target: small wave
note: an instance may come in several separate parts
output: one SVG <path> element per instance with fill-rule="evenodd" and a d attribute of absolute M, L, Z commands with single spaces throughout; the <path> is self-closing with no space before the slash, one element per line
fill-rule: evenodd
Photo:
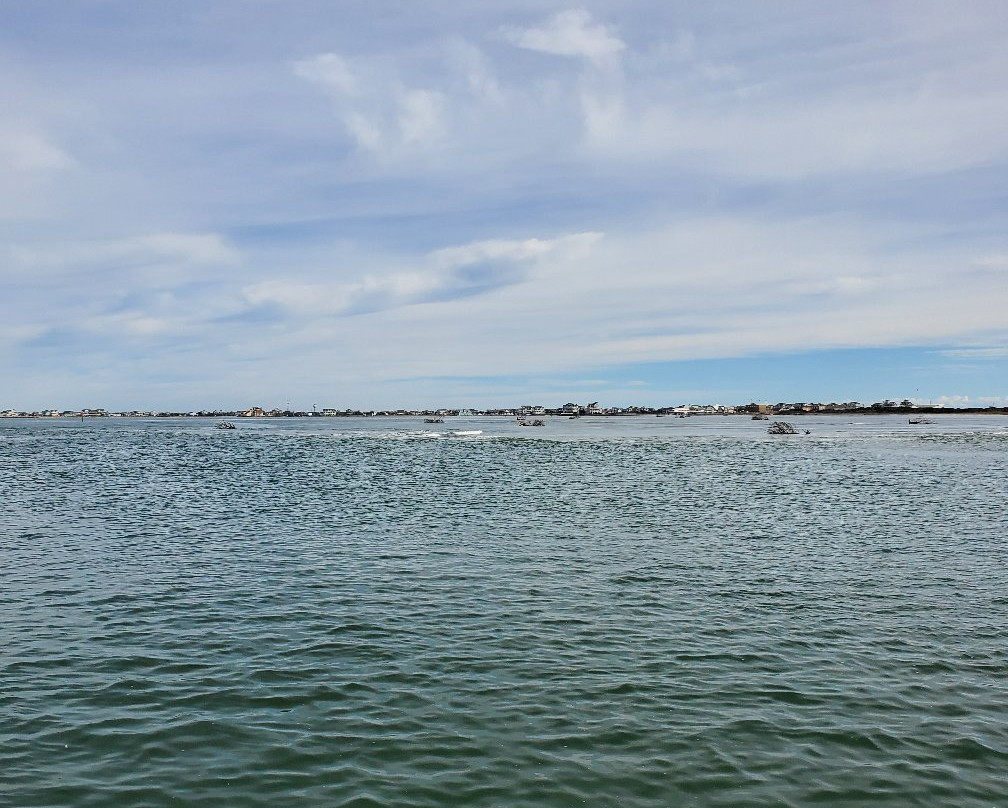
<path fill-rule="evenodd" d="M 340 439 L 388 440 L 397 441 L 426 440 L 439 439 L 445 437 L 445 433 L 428 430 L 415 431 L 411 430 L 390 430 L 386 431 L 369 432 L 359 431 L 335 434 L 333 437 Z"/>

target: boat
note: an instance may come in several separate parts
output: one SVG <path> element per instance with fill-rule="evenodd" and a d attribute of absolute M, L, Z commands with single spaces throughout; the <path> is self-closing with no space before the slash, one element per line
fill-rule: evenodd
<path fill-rule="evenodd" d="M 545 421 L 541 419 L 531 419 L 519 418 L 517 422 L 519 426 L 528 427 L 545 427 Z"/>
<path fill-rule="evenodd" d="M 768 434 L 777 435 L 789 435 L 798 434 L 798 432 L 791 423 L 781 421 L 774 421 L 768 429 Z"/>
<path fill-rule="evenodd" d="M 763 413 L 758 413 L 753 415 L 751 420 L 769 420 L 768 415 Z"/>
<path fill-rule="evenodd" d="M 221 421 L 216 424 L 216 429 L 236 429 L 235 423 L 228 421 Z"/>
<path fill-rule="evenodd" d="M 444 419 L 441 417 L 428 417 L 424 419 L 424 423 L 444 423 Z"/>
<path fill-rule="evenodd" d="M 932 420 L 924 417 L 920 417 L 916 418 L 912 418 L 908 419 L 908 423 L 913 425 L 922 424 L 931 424 L 936 423 Z"/>
<path fill-rule="evenodd" d="M 448 434 L 455 437 L 473 437 L 481 435 L 483 431 L 481 430 L 451 430 Z"/>

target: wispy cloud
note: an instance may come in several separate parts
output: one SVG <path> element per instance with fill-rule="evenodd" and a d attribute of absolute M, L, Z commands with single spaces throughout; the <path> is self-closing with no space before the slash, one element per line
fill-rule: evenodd
<path fill-rule="evenodd" d="M 938 352 L 941 356 L 954 359 L 975 360 L 995 360 L 1008 359 L 1008 347 L 1002 346 L 997 347 L 967 347 L 943 350 Z"/>
<path fill-rule="evenodd" d="M 492 292 L 505 287 L 529 281 L 536 267 L 560 255 L 584 255 L 600 234 L 585 233 L 548 240 L 534 238 L 520 241 L 492 240 L 439 249 L 429 254 L 411 271 L 398 270 L 377 274 L 367 273 L 348 282 L 305 283 L 284 279 L 270 279 L 245 287 L 242 292 L 250 304 L 257 306 L 268 304 L 281 306 L 303 315 L 353 315 L 388 310 L 416 304 L 452 301 Z"/>
<path fill-rule="evenodd" d="M 366 66 L 352 68 L 346 59 L 335 53 L 325 53 L 293 63 L 295 74 L 319 85 L 329 92 L 347 130 L 360 148 L 379 153 L 425 145 L 443 134 L 446 100 L 440 91 L 431 88 L 406 86 L 398 77 L 376 74 Z"/>
<path fill-rule="evenodd" d="M 503 36 L 518 47 L 549 54 L 584 58 L 595 63 L 608 63 L 625 50 L 625 43 L 604 24 L 597 23 L 587 11 L 580 9 L 573 9 L 557 13 L 543 25 L 524 28 L 505 27 L 502 31 Z"/>
<path fill-rule="evenodd" d="M 979 381 L 961 395 L 992 395 L 982 377 L 1005 359 L 1008 245 L 1002 189 L 1008 176 L 1007 12 L 997 3 L 945 8 L 923 4 L 843 7 L 592 3 L 589 10 L 554 3 L 471 7 L 404 5 L 394 22 L 360 5 L 319 6 L 312 15 L 283 15 L 275 6 L 221 1 L 208 10 L 182 3 L 156 16 L 143 7 L 101 22 L 82 16 L 74 36 L 26 3 L 0 32 L 0 89 L 10 101 L 0 112 L 0 372 L 27 396 L 56 395 L 65 376 L 85 368 L 114 395 L 161 370 L 177 384 L 177 397 L 253 395 L 260 386 L 352 391 L 359 399 L 410 392 L 405 379 L 508 379 L 508 391 L 548 389 L 544 379 L 612 378 L 597 369 L 635 367 L 653 363 L 862 347 L 920 346 L 951 367 L 974 363 Z M 626 373 L 607 389 L 633 393 Z"/>
<path fill-rule="evenodd" d="M 47 170 L 65 168 L 73 162 L 68 154 L 38 132 L 4 128 L 0 132 L 0 170 L 21 171 Z"/>
<path fill-rule="evenodd" d="M 109 269 L 120 267 L 155 267 L 167 265 L 190 265 L 229 264 L 238 260 L 238 251 L 219 234 L 187 233 L 156 233 L 117 239 L 88 242 L 74 242 L 52 245 L 13 246 L 13 257 L 25 271 L 35 272 L 53 269 L 74 272 L 86 267 Z"/>

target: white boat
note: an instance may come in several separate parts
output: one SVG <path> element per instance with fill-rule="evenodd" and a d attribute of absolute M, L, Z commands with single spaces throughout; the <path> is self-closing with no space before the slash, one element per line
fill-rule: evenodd
<path fill-rule="evenodd" d="M 481 430 L 453 430 L 449 432 L 449 435 L 456 437 L 473 437 L 481 435 L 484 432 Z"/>

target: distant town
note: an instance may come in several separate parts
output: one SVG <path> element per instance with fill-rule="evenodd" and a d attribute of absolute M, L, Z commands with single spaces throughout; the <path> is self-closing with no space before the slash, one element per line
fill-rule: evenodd
<path fill-rule="evenodd" d="M 983 413 L 1008 414 L 1008 408 L 995 406 L 954 408 L 939 405 L 915 403 L 907 399 L 898 402 L 886 399 L 869 405 L 854 401 L 839 403 L 809 403 L 805 402 L 753 403 L 733 405 L 692 404 L 658 407 L 637 406 L 621 407 L 605 407 L 596 402 L 580 404 L 570 402 L 554 408 L 538 405 L 523 405 L 518 407 L 485 409 L 463 408 L 368 410 L 326 408 L 313 408 L 309 411 L 273 408 L 267 409 L 257 406 L 242 410 L 163 411 L 153 410 L 109 411 L 103 408 L 86 408 L 78 410 L 49 409 L 37 411 L 18 411 L 11 409 L 0 411 L 0 418 L 91 418 L 117 417 L 140 418 L 169 417 L 174 418 L 197 417 L 224 418 L 315 417 L 405 417 L 504 416 L 517 417 L 540 416 L 592 417 L 649 415 L 678 417 L 756 414 L 797 416 L 807 414 L 900 414 Z"/>

